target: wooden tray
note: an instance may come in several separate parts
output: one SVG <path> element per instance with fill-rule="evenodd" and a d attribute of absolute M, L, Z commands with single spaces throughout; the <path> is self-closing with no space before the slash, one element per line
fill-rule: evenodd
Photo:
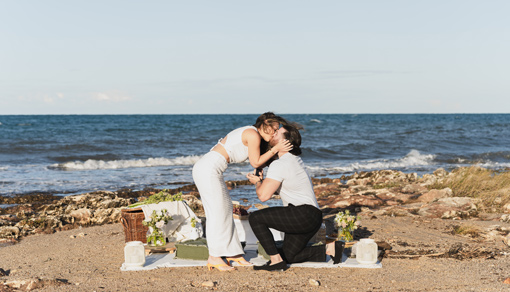
<path fill-rule="evenodd" d="M 176 250 L 175 243 L 173 242 L 169 242 L 164 246 L 154 247 L 146 245 L 145 246 L 145 254 L 148 255 L 154 253 L 174 253 Z"/>

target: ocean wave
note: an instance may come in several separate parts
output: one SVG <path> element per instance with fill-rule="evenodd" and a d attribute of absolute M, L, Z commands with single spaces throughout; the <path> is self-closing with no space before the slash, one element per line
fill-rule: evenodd
<path fill-rule="evenodd" d="M 321 123 L 321 121 L 317 119 L 311 119 L 310 122 L 317 123 Z"/>
<path fill-rule="evenodd" d="M 407 155 L 401 158 L 393 159 L 386 159 L 370 160 L 359 162 L 355 162 L 345 166 L 329 167 L 316 167 L 312 166 L 308 167 L 309 171 L 313 174 L 318 174 L 323 172 L 332 173 L 351 172 L 363 170 L 371 170 L 394 169 L 402 169 L 420 166 L 428 166 L 434 164 L 435 155 L 431 154 L 422 154 L 417 150 L 411 150 Z"/>
<path fill-rule="evenodd" d="M 53 165 L 49 168 L 67 170 L 86 170 L 109 169 L 138 168 L 162 166 L 187 165 L 192 165 L 198 161 L 202 156 L 194 155 L 192 156 L 179 157 L 170 159 L 168 158 L 154 158 L 131 160 L 115 160 L 111 161 L 95 160 L 89 160 L 82 162 L 78 161 L 61 163 Z"/>
<path fill-rule="evenodd" d="M 484 168 L 493 169 L 510 168 L 510 163 L 502 163 L 489 161 L 487 162 L 481 163 L 477 163 L 476 165 Z"/>

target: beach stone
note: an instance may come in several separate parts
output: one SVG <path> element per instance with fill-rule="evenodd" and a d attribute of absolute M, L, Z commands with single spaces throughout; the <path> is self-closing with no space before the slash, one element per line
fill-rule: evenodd
<path fill-rule="evenodd" d="M 320 286 L 320 282 L 314 279 L 309 279 L 309 284 L 313 286 L 318 287 Z"/>
<path fill-rule="evenodd" d="M 424 174 L 421 181 L 421 186 L 425 186 L 424 187 L 432 185 L 436 183 L 437 183 L 438 180 L 436 176 L 429 174 Z"/>
<path fill-rule="evenodd" d="M 379 198 L 371 196 L 360 196 L 360 197 L 355 199 L 354 201 L 356 205 L 370 207 L 368 208 L 373 208 L 384 205 L 385 203 L 384 201 Z"/>
<path fill-rule="evenodd" d="M 510 214 L 505 214 L 501 216 L 500 221 L 507 223 L 510 223 Z"/>
<path fill-rule="evenodd" d="M 505 284 L 510 284 L 510 278 L 506 278 L 503 282 Z"/>
<path fill-rule="evenodd" d="M 314 192 L 316 197 L 322 197 L 327 196 L 336 195 L 340 193 L 340 189 L 338 184 L 334 183 L 325 183 L 318 185 L 314 186 Z"/>
<path fill-rule="evenodd" d="M 476 217 L 478 215 L 478 211 L 475 203 L 478 200 L 464 197 L 451 197 L 449 198 L 442 198 L 435 201 L 431 203 L 426 204 L 420 207 L 416 213 L 421 216 L 432 218 L 453 219 L 464 219 L 472 217 Z"/>
<path fill-rule="evenodd" d="M 22 280 L 12 280 L 4 282 L 4 285 L 10 287 L 10 288 L 19 289 L 24 285 L 26 284 L 26 281 Z"/>
<path fill-rule="evenodd" d="M 85 225 L 89 223 L 90 223 L 92 213 L 91 210 L 84 208 L 80 208 L 82 209 L 79 209 L 71 211 L 69 215 L 73 218 L 73 222 L 81 225 Z"/>
<path fill-rule="evenodd" d="M 216 282 L 211 281 L 209 280 L 210 281 L 206 281 L 202 283 L 202 287 L 213 288 L 216 286 Z"/>
<path fill-rule="evenodd" d="M 407 184 L 402 188 L 402 192 L 408 194 L 421 194 L 427 192 L 428 190 L 427 188 L 419 184 Z"/>
<path fill-rule="evenodd" d="M 18 239 L 18 238 L 20 234 L 20 230 L 18 227 L 14 226 L 2 226 L 4 227 L 0 227 L 0 238 L 9 238 Z"/>
<path fill-rule="evenodd" d="M 411 213 L 409 209 L 405 208 L 402 206 L 392 206 L 380 209 L 373 212 L 373 215 L 377 216 L 381 216 L 402 217 L 407 217 L 407 216 L 411 217 L 416 216 L 412 213 Z"/>
<path fill-rule="evenodd" d="M 504 205 L 503 208 L 503 212 L 506 213 L 510 213 L 510 203 L 508 203 Z"/>
<path fill-rule="evenodd" d="M 32 291 L 38 289 L 39 289 L 50 286 L 58 286 L 66 284 L 69 284 L 67 280 L 61 279 L 51 280 L 45 279 L 41 279 L 37 278 L 39 279 L 19 280 L 13 280 L 4 282 L 4 286 L 6 286 L 13 289 L 17 289 L 23 291 Z"/>
<path fill-rule="evenodd" d="M 445 169 L 441 168 L 437 168 L 439 169 L 436 169 L 433 173 L 434 176 L 439 177 L 445 177 L 449 174 L 448 173 Z"/>
<path fill-rule="evenodd" d="M 430 192 L 425 193 L 418 197 L 417 201 L 422 202 L 430 202 L 434 201 L 438 199 L 445 198 L 452 196 L 453 192 L 450 188 L 446 188 L 441 190 L 434 189 L 429 191 Z"/>
<path fill-rule="evenodd" d="M 108 209 L 113 208 L 117 208 L 121 206 L 122 202 L 119 200 L 106 199 L 98 204 L 101 208 Z"/>
<path fill-rule="evenodd" d="M 466 197 L 452 197 L 448 198 L 442 198 L 437 201 L 440 204 L 447 206 L 463 208 L 477 209 L 475 204 L 478 200 Z"/>
<path fill-rule="evenodd" d="M 113 210 L 114 209 L 98 209 L 94 211 L 94 215 L 92 219 L 91 217 L 91 223 L 102 225 L 103 224 L 112 222 L 111 221 L 110 216 Z"/>

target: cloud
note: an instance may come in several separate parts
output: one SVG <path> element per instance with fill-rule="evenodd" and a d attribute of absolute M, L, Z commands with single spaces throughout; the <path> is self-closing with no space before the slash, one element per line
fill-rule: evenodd
<path fill-rule="evenodd" d="M 97 92 L 92 94 L 92 99 L 97 100 L 95 101 L 110 102 L 121 102 L 129 100 L 133 99 L 132 98 L 123 93 L 122 93 L 118 91 L 110 91 L 106 92 Z"/>
<path fill-rule="evenodd" d="M 46 103 L 54 103 L 55 100 L 53 100 L 55 99 L 49 96 L 45 95 L 44 97 L 43 95 L 43 101 Z"/>
<path fill-rule="evenodd" d="M 384 70 L 336 70 L 334 71 L 325 71 L 319 72 L 322 78 L 328 79 L 333 78 L 343 78 L 364 77 L 378 75 L 394 74 L 403 73 L 407 73 L 405 72 L 399 72 Z"/>
<path fill-rule="evenodd" d="M 57 99 L 64 99 L 64 94 L 62 93 L 53 93 L 49 94 L 37 93 L 34 93 L 26 95 L 21 95 L 17 97 L 18 100 L 24 102 L 42 102 L 50 104 L 54 103 Z"/>

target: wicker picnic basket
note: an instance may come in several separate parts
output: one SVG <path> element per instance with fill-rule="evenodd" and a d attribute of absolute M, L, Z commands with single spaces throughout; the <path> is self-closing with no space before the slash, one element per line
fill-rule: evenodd
<path fill-rule="evenodd" d="M 121 210 L 121 222 L 124 228 L 125 242 L 134 241 L 141 241 L 145 244 L 147 241 L 147 235 L 148 227 L 143 225 L 142 222 L 145 217 L 143 212 L 141 208 L 127 208 Z"/>

